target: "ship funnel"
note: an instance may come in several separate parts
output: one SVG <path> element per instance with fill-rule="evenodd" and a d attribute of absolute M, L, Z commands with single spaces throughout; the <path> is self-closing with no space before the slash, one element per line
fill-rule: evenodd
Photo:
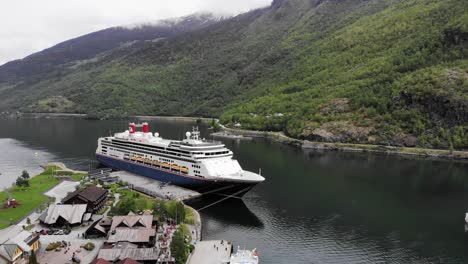
<path fill-rule="evenodd" d="M 136 131 L 136 127 L 135 123 L 129 123 L 129 132 L 131 133 L 135 133 Z"/>
<path fill-rule="evenodd" d="M 144 122 L 142 125 L 142 132 L 144 133 L 148 133 L 149 131 L 149 126 L 147 122 Z"/>

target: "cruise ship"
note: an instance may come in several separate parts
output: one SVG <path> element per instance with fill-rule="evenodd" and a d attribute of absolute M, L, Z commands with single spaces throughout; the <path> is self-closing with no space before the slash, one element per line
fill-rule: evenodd
<path fill-rule="evenodd" d="M 237 197 L 241 197 L 257 184 L 266 180 L 259 174 L 243 170 L 237 160 L 233 159 L 233 152 L 227 148 L 221 142 L 209 141 L 200 138 L 198 128 L 194 127 L 192 132 L 186 132 L 186 138 L 182 140 L 174 140 L 164 139 L 157 133 L 150 133 L 148 123 L 139 124 L 129 123 L 129 129 L 124 132 L 116 133 L 112 136 L 99 138 L 96 153 L 96 158 L 101 164 L 117 170 L 124 170 L 161 181 L 198 191 L 203 194 L 212 193 Z M 141 131 L 136 130 L 141 127 Z"/>

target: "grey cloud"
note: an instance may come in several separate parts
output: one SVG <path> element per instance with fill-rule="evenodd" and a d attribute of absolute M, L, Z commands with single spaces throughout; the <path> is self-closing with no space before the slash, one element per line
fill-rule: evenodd
<path fill-rule="evenodd" d="M 7 1 L 0 2 L 0 20 L 2 27 L 0 27 L 0 65 L 11 60 L 22 58 L 32 53 L 42 50 L 65 40 L 108 27 L 144 23 L 158 20 L 183 16 L 199 12 L 210 12 L 224 16 L 234 15 L 257 8 L 269 5 L 272 0 L 234 0 L 230 1 L 210 0 L 140 0 L 136 1 L 124 0 L 22 0 Z"/>

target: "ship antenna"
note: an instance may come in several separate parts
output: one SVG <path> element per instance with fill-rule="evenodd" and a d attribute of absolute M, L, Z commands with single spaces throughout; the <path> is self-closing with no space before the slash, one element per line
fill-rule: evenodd
<path fill-rule="evenodd" d="M 261 168 L 259 168 L 259 175 L 261 175 Z"/>

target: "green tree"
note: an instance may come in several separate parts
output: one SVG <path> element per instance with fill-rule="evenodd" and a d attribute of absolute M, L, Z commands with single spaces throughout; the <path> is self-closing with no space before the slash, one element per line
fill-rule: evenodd
<path fill-rule="evenodd" d="M 171 251 L 172 255 L 175 259 L 177 264 L 183 264 L 185 263 L 188 256 L 188 252 L 187 247 L 185 243 L 184 233 L 179 229 L 175 232 L 171 245 Z"/>
<path fill-rule="evenodd" d="M 176 217 L 177 223 L 183 223 L 185 220 L 185 207 L 183 203 L 181 202 L 177 202 L 176 207 Z"/>
<path fill-rule="evenodd" d="M 29 187 L 29 180 L 24 178 L 21 176 L 19 177 L 18 177 L 16 181 L 16 185 L 20 187 Z"/>
<path fill-rule="evenodd" d="M 25 179 L 29 179 L 30 177 L 29 173 L 25 170 L 23 170 L 22 173 L 21 177 Z"/>
<path fill-rule="evenodd" d="M 167 211 L 166 208 L 165 203 L 163 200 L 157 199 L 155 202 L 153 210 L 154 210 L 154 215 L 159 217 L 161 221 L 164 221 L 167 215 Z"/>
<path fill-rule="evenodd" d="M 35 252 L 34 250 L 31 250 L 31 254 L 29 258 L 29 264 L 38 264 L 38 263 Z"/>
<path fill-rule="evenodd" d="M 125 197 L 125 198 L 122 199 L 117 206 L 114 212 L 117 215 L 127 215 L 130 211 L 134 212 L 136 208 L 135 202 L 134 199 Z"/>

